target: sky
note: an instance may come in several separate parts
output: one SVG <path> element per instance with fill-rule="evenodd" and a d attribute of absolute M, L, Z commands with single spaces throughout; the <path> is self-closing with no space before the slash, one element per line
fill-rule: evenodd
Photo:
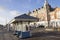
<path fill-rule="evenodd" d="M 0 24 L 6 25 L 5 24 L 7 23 L 15 17 L 22 14 L 27 13 L 30 11 L 34 11 L 32 10 L 40 8 L 43 6 L 45 0 L 0 0 Z M 58 7 L 60 7 L 60 0 L 48 0 L 48 2 L 53 8 Z"/>

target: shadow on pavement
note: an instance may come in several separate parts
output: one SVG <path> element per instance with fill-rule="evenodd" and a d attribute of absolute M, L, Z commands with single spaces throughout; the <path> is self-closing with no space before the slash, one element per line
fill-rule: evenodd
<path fill-rule="evenodd" d="M 60 32 L 55 31 L 53 32 L 42 32 L 32 33 L 32 37 L 43 37 L 54 36 L 60 36 Z"/>

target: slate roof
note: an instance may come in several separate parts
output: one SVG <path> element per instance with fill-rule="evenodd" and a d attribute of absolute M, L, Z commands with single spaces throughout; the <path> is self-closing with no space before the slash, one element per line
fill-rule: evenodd
<path fill-rule="evenodd" d="M 22 14 L 24 15 L 20 15 L 16 17 L 14 18 L 16 19 L 38 19 L 38 18 L 30 16 L 26 14 Z"/>

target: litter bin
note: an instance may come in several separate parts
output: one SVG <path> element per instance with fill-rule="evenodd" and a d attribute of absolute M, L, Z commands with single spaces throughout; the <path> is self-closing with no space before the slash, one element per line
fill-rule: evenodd
<path fill-rule="evenodd" d="M 21 38 L 27 38 L 31 37 L 30 31 L 25 31 L 27 32 L 21 32 L 20 36 L 18 37 Z"/>

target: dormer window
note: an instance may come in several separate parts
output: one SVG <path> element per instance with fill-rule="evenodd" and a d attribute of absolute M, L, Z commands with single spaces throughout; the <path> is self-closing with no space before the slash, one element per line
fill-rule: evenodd
<path fill-rule="evenodd" d="M 37 8 L 36 11 L 38 11 Z"/>
<path fill-rule="evenodd" d="M 35 12 L 34 10 L 33 12 Z"/>
<path fill-rule="evenodd" d="M 40 10 L 40 8 L 37 9 Z"/>

